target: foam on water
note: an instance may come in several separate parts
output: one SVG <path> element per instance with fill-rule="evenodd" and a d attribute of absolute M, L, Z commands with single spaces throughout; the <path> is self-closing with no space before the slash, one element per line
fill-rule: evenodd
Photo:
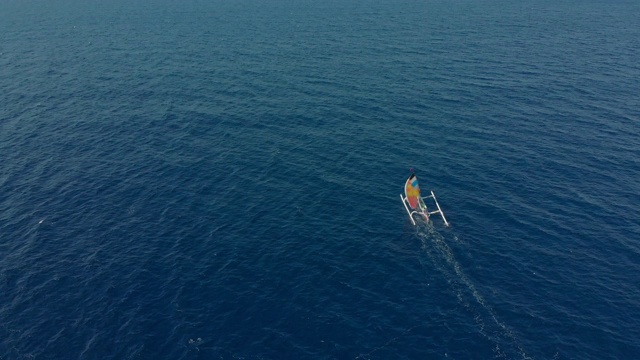
<path fill-rule="evenodd" d="M 445 277 L 460 304 L 469 312 L 478 326 L 478 331 L 484 336 L 495 344 L 494 350 L 496 358 L 513 358 L 509 355 L 514 351 L 523 359 L 531 359 L 523 348 L 521 342 L 513 332 L 511 328 L 498 318 L 495 312 L 462 269 L 460 264 L 456 259 L 444 236 L 436 228 L 433 222 L 417 221 L 416 235 L 421 241 L 424 252 L 432 263 Z M 446 234 L 460 244 L 458 235 L 450 231 Z M 470 293 L 472 300 L 467 298 Z"/>

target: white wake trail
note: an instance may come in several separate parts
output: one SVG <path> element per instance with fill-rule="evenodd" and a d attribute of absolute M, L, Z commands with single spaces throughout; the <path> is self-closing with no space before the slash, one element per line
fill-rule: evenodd
<path fill-rule="evenodd" d="M 522 359 L 532 359 L 525 352 L 516 336 L 506 324 L 499 320 L 495 312 L 462 269 L 459 262 L 455 258 L 451 249 L 447 244 L 443 236 L 435 229 L 431 223 L 419 223 L 416 229 L 416 234 L 422 243 L 422 248 L 433 264 L 444 276 L 452 288 L 460 304 L 474 316 L 474 320 L 477 324 L 479 332 L 497 346 L 493 349 L 497 358 L 507 358 L 507 355 L 500 346 L 505 345 L 513 346 Z M 479 306 L 477 307 L 465 299 L 466 292 L 470 293 L 472 297 Z M 454 239 L 457 243 L 462 243 L 455 234 Z"/>

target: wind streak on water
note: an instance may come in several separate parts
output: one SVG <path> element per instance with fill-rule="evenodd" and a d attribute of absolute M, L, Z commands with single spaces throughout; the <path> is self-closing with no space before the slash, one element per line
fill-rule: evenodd
<path fill-rule="evenodd" d="M 438 232 L 431 223 L 419 222 L 416 227 L 416 236 L 421 240 L 422 248 L 431 261 L 434 267 L 443 274 L 459 302 L 472 315 L 479 328 L 479 333 L 495 344 L 494 352 L 497 358 L 509 358 L 509 354 L 515 352 L 523 359 L 531 359 L 523 348 L 520 342 L 509 326 L 499 319 L 495 312 L 462 269 L 460 264 L 456 259 L 451 249 L 447 244 L 443 235 Z M 479 306 L 475 306 L 465 298 L 470 294 Z M 455 240 L 459 242 L 458 236 L 454 236 Z"/>

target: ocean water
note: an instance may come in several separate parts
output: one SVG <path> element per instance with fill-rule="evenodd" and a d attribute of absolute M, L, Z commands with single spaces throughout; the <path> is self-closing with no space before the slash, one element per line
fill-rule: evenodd
<path fill-rule="evenodd" d="M 359 1 L 211 0 L 88 1 L 0 0 L 0 359 L 640 359 L 640 3 L 636 1 L 522 1 L 442 0 Z M 451 226 L 446 228 L 440 218 L 413 227 L 398 197 L 413 166 L 424 190 L 434 190 Z"/>

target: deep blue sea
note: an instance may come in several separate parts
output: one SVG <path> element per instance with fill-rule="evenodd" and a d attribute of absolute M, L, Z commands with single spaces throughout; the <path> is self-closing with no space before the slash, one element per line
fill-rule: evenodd
<path fill-rule="evenodd" d="M 640 1 L 570 0 L 353 0 L 107 0 L 0 0 L 0 360 L 27 359 L 383 359 L 640 359 Z M 451 226 L 446 228 L 440 218 L 413 227 L 398 196 L 413 167 L 424 191 L 434 190 Z"/>

